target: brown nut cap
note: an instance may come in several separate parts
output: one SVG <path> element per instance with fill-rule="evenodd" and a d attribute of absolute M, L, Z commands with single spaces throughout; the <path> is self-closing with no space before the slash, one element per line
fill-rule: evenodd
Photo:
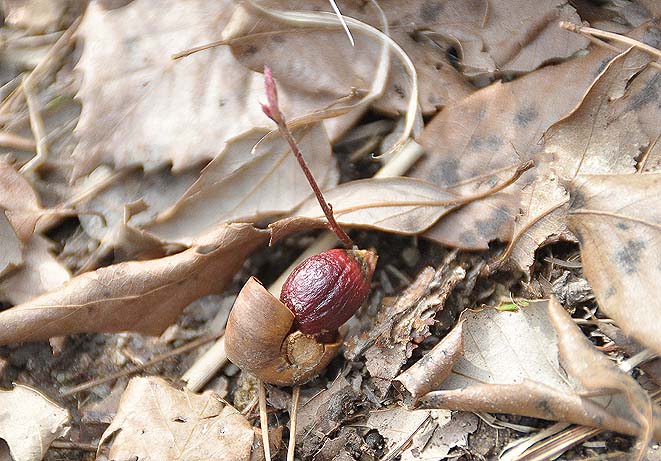
<path fill-rule="evenodd" d="M 371 281 L 377 259 L 376 253 L 370 250 L 354 250 L 334 249 L 317 254 L 303 261 L 290 275 L 283 286 L 280 299 L 294 314 L 296 327 L 303 333 L 313 335 L 325 332 L 332 332 L 347 321 L 362 304 L 369 294 Z"/>
<path fill-rule="evenodd" d="M 325 344 L 320 343 L 313 337 L 297 331 L 290 334 L 294 321 L 294 316 L 291 311 L 259 283 L 253 276 L 244 286 L 239 294 L 229 315 L 225 335 L 225 346 L 228 359 L 245 371 L 252 373 L 264 382 L 285 386 L 301 384 L 322 372 L 339 350 L 342 338 L 338 337 L 336 342 Z"/>

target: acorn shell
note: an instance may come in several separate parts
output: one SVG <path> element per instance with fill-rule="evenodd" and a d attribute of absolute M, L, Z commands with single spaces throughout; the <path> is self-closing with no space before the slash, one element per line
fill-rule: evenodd
<path fill-rule="evenodd" d="M 288 307 L 274 296 L 255 278 L 251 277 L 241 290 L 230 312 L 225 333 L 225 346 L 228 359 L 243 370 L 253 374 L 266 383 L 285 386 L 302 384 L 322 372 L 338 351 L 341 345 L 342 337 L 332 344 L 321 344 L 313 337 L 297 331 L 290 334 L 294 321 L 294 316 Z"/>

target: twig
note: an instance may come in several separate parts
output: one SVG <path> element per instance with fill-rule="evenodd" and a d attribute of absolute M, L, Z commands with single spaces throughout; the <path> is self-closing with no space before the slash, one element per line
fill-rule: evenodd
<path fill-rule="evenodd" d="M 287 461 L 294 461 L 296 440 L 297 419 L 298 409 L 300 397 L 300 386 L 294 386 L 292 396 L 292 405 L 290 413 L 290 432 L 288 450 Z"/>
<path fill-rule="evenodd" d="M 356 46 L 355 45 L 354 39 L 343 16 L 340 11 L 335 1 L 336 0 L 328 0 L 331 5 L 337 17 L 341 23 L 344 30 L 347 35 L 350 42 L 352 46 Z"/>
<path fill-rule="evenodd" d="M 2 130 L 0 133 L 0 146 L 6 148 L 19 150 L 23 151 L 34 152 L 36 148 L 36 145 L 34 141 L 30 139 L 16 134 L 9 131 Z"/>
<path fill-rule="evenodd" d="M 225 341 L 223 336 L 207 351 L 196 361 L 197 367 L 192 367 L 180 378 L 187 383 L 186 387 L 195 392 L 200 391 L 203 387 L 227 362 L 227 358 L 225 350 Z"/>
<path fill-rule="evenodd" d="M 44 163 L 48 154 L 47 138 L 43 120 L 39 110 L 37 100 L 34 94 L 34 87 L 29 77 L 25 77 L 22 82 L 23 92 L 25 96 L 29 113 L 30 124 L 33 135 L 35 139 L 36 149 L 36 155 L 19 170 L 22 174 L 33 171 Z"/>
<path fill-rule="evenodd" d="M 623 35 L 605 31 L 590 27 L 575 24 L 565 21 L 561 21 L 559 25 L 563 28 L 572 32 L 584 35 L 613 40 L 624 44 L 638 48 L 658 58 L 661 58 L 661 50 L 658 49 L 632 38 Z"/>
<path fill-rule="evenodd" d="M 50 447 L 56 449 L 77 450 L 89 452 L 96 452 L 98 448 L 97 445 L 60 439 L 56 439 L 51 443 Z"/>
<path fill-rule="evenodd" d="M 348 248 L 353 248 L 353 242 L 336 221 L 333 215 L 331 205 L 327 203 L 317 183 L 308 167 L 296 142 L 291 132 L 287 126 L 284 115 L 279 108 L 276 83 L 268 66 L 264 66 L 264 75 L 267 100 L 267 105 L 262 104 L 262 110 L 268 117 L 276 123 L 281 134 L 289 145 L 292 152 L 295 156 L 326 217 L 330 228 L 344 244 Z"/>
<path fill-rule="evenodd" d="M 141 365 L 121 371 L 105 377 L 92 380 L 60 393 L 61 397 L 67 397 L 107 382 L 115 381 L 116 379 L 133 374 L 151 366 L 178 355 L 194 349 L 216 338 L 213 336 L 206 336 L 195 340 L 158 356 Z"/>
<path fill-rule="evenodd" d="M 268 426 L 268 418 L 266 402 L 266 396 L 264 383 L 260 380 L 258 385 L 259 389 L 259 401 L 260 423 L 265 460 L 267 461 L 271 461 L 270 447 L 269 443 Z"/>

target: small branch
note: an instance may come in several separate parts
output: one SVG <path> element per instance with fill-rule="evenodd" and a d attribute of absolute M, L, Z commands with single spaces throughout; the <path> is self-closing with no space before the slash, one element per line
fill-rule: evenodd
<path fill-rule="evenodd" d="M 259 403 L 260 423 L 262 435 L 262 440 L 264 452 L 265 460 L 267 461 L 271 461 L 271 457 L 269 441 L 268 426 L 268 418 L 266 402 L 266 397 L 265 386 L 263 382 L 259 381 Z"/>
<path fill-rule="evenodd" d="M 276 83 L 268 66 L 264 66 L 264 71 L 265 85 L 268 104 L 266 105 L 262 104 L 262 110 L 269 118 L 275 122 L 282 136 L 286 140 L 295 156 L 322 209 L 327 220 L 330 228 L 344 244 L 348 248 L 353 248 L 353 242 L 336 221 L 333 215 L 332 207 L 325 199 L 317 183 L 308 167 L 296 142 L 291 132 L 287 126 L 285 118 L 279 108 Z"/>
<path fill-rule="evenodd" d="M 626 36 L 589 27 L 575 24 L 565 21 L 561 21 L 559 26 L 572 32 L 584 35 L 613 40 L 624 44 L 638 48 L 658 58 L 661 58 L 661 50 L 658 49 L 639 41 Z"/>
<path fill-rule="evenodd" d="M 297 419 L 298 409 L 300 397 L 300 386 L 294 386 L 292 396 L 292 405 L 290 413 L 290 435 L 289 440 L 287 457 L 287 461 L 294 461 L 295 457 L 296 434 L 297 426 Z"/>

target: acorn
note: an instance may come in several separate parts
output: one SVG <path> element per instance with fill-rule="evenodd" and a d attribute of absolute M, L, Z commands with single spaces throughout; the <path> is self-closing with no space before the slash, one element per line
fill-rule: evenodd
<path fill-rule="evenodd" d="M 339 350 L 343 339 L 337 330 L 356 312 L 368 296 L 372 277 L 378 259 L 376 253 L 370 250 L 354 250 L 334 249 L 317 254 L 305 260 L 294 269 L 284 284 L 279 300 L 253 277 L 244 285 L 235 302 L 228 319 L 225 335 L 225 343 L 227 358 L 245 371 L 251 372 L 264 382 L 279 385 L 300 385 L 322 372 Z"/>

